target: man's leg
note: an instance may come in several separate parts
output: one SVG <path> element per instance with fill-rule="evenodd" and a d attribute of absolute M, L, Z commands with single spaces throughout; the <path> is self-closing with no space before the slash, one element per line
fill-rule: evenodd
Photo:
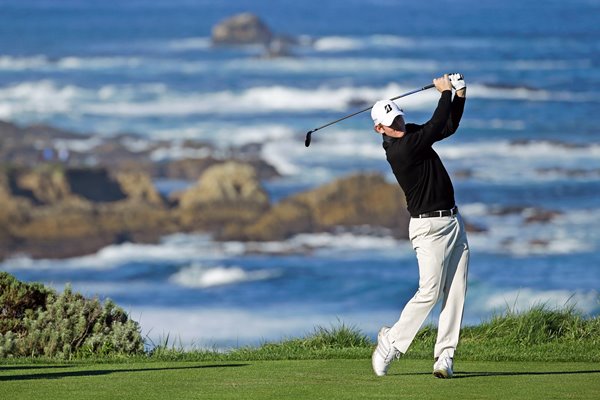
<path fill-rule="evenodd" d="M 467 280 L 469 257 L 469 249 L 464 224 L 460 215 L 456 215 L 459 230 L 457 239 L 455 243 L 451 254 L 447 261 L 448 263 L 446 267 L 447 271 L 443 291 L 443 301 L 438 326 L 438 334 L 434 352 L 434 357 L 454 357 L 454 352 L 458 344 L 460 331 L 463 315 L 466 292 L 467 288 Z"/>
<path fill-rule="evenodd" d="M 390 330 L 387 337 L 394 347 L 403 353 L 407 351 L 418 331 L 440 297 L 445 276 L 444 262 L 445 252 L 444 240 L 440 241 L 438 235 L 430 235 L 438 228 L 431 219 L 411 219 L 409 230 L 410 239 L 416 252 L 419 268 L 419 289 L 412 299 L 407 303 L 402 312 L 399 319 Z"/>

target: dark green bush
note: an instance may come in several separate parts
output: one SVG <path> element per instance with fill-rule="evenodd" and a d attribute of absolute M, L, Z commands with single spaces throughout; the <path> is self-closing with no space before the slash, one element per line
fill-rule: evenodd
<path fill-rule="evenodd" d="M 37 283 L 24 283 L 19 281 L 11 275 L 5 272 L 0 272 L 0 334 L 4 334 L 10 331 L 16 334 L 20 335 L 24 333 L 26 328 L 23 324 L 25 317 L 34 313 L 39 309 L 45 307 L 48 295 L 52 292 L 41 284 Z"/>
<path fill-rule="evenodd" d="M 0 357 L 37 356 L 68 358 L 98 355 L 128 355 L 142 353 L 144 346 L 138 323 L 130 319 L 124 311 L 108 299 L 102 305 L 98 299 L 87 299 L 79 293 L 73 293 L 68 285 L 61 295 L 38 284 L 21 283 L 7 273 L 0 273 L 0 306 L 2 321 L 0 328 Z"/>

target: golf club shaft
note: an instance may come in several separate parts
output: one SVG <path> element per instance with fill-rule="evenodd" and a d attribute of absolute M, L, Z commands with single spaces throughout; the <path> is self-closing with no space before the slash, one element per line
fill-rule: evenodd
<path fill-rule="evenodd" d="M 345 116 L 343 117 L 307 132 L 305 143 L 306 148 L 310 145 L 312 133 L 339 122 L 369 110 L 374 106 L 371 106 L 366 108 Z M 435 85 L 431 84 L 418 89 L 416 89 L 411 91 L 392 98 L 389 100 L 395 100 L 418 92 L 432 88 Z"/>

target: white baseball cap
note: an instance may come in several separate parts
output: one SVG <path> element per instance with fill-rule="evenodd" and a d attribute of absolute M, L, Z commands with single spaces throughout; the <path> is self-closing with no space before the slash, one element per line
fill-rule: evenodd
<path fill-rule="evenodd" d="M 375 126 L 382 124 L 386 126 L 390 126 L 396 117 L 400 115 L 404 115 L 403 111 L 391 100 L 381 100 L 376 102 L 372 108 L 371 112 L 371 116 L 374 122 Z"/>

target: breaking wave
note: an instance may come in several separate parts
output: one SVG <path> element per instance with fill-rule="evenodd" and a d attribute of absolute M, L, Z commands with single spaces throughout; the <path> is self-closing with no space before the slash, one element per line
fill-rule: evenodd
<path fill-rule="evenodd" d="M 283 111 L 287 113 L 303 113 L 315 111 L 345 111 L 354 107 L 348 105 L 356 103 L 371 104 L 382 98 L 390 98 L 414 88 L 391 83 L 382 87 L 357 87 L 351 86 L 339 87 L 321 86 L 314 88 L 301 88 L 286 86 L 258 86 L 239 91 L 223 91 L 200 93 L 174 90 L 163 84 L 148 84 L 106 85 L 96 89 L 84 88 L 73 85 L 61 85 L 51 80 L 27 82 L 0 88 L 0 118 L 19 119 L 26 117 L 64 115 L 91 115 L 134 118 L 159 117 L 179 117 L 195 115 L 225 116 L 231 104 L 236 104 L 236 112 L 240 114 L 266 114 Z M 474 84 L 470 86 L 470 97 L 475 98 L 499 100 L 548 101 L 556 100 L 577 102 L 595 100 L 592 96 L 585 93 L 552 92 L 521 87 L 503 88 Z M 431 90 L 419 95 L 405 98 L 398 101 L 401 106 L 416 110 L 426 110 L 434 106 L 439 97 L 435 91 Z"/>
<path fill-rule="evenodd" d="M 170 281 L 179 285 L 192 288 L 205 288 L 228 285 L 272 279 L 281 275 L 281 272 L 276 270 L 259 270 L 247 271 L 239 267 L 207 267 L 198 264 L 194 264 L 180 270 L 169 278 Z"/>

